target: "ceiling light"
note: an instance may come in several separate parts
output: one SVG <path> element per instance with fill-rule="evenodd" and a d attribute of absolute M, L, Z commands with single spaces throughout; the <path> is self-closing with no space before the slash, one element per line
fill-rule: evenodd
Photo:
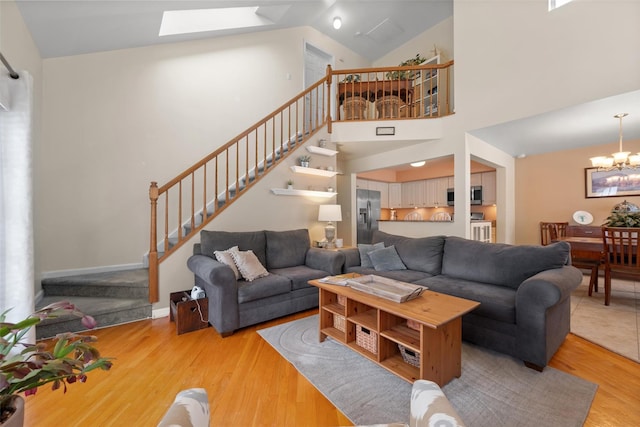
<path fill-rule="evenodd" d="M 426 161 L 417 161 L 419 162 L 410 163 L 410 166 L 415 167 L 420 167 L 425 165 L 426 163 Z"/>
<path fill-rule="evenodd" d="M 333 22 L 333 28 L 337 30 L 341 28 L 342 24 L 342 21 L 340 17 L 334 17 Z"/>
<path fill-rule="evenodd" d="M 605 156 L 599 156 L 590 158 L 593 167 L 596 167 L 600 170 L 609 170 L 636 169 L 640 164 L 640 153 L 631 155 L 630 152 L 624 152 L 622 148 L 623 133 L 622 128 L 622 119 L 628 115 L 628 113 L 621 113 L 614 116 L 614 118 L 618 118 L 620 122 L 619 125 L 619 152 L 612 153 L 611 157 Z"/>

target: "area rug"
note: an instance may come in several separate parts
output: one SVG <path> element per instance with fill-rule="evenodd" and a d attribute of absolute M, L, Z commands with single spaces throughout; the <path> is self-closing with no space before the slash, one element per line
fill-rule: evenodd
<path fill-rule="evenodd" d="M 443 390 L 464 421 L 471 427 L 495 426 L 563 426 L 581 426 L 586 418 L 596 391 L 597 385 L 549 367 L 540 373 L 525 367 L 522 362 L 510 357 L 475 346 L 463 342 L 462 359 L 462 375 L 445 386 Z M 320 343 L 318 337 L 318 316 L 312 316 L 258 331 L 260 335 L 284 357 L 346 416 L 356 425 L 398 422 L 408 422 L 410 402 L 411 385 L 378 365 L 330 338 Z"/>

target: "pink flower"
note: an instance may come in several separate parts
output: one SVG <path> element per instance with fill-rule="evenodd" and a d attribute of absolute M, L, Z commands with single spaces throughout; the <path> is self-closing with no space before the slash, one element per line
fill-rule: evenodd
<path fill-rule="evenodd" d="M 92 329 L 96 327 L 97 323 L 93 317 L 89 315 L 84 315 L 81 320 L 82 325 L 88 329 Z"/>

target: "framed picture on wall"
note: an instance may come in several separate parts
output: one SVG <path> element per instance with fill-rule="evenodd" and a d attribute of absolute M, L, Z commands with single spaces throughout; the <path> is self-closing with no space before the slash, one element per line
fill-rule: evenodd
<path fill-rule="evenodd" d="M 602 171 L 597 168 L 585 168 L 585 198 L 636 196 L 640 196 L 640 170 L 632 170 L 628 169 L 622 170 Z"/>

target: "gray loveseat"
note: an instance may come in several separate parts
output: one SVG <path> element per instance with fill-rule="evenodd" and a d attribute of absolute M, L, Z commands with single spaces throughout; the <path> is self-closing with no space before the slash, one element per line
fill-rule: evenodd
<path fill-rule="evenodd" d="M 469 299 L 482 303 L 473 311 L 463 316 L 463 340 L 519 358 L 529 367 L 540 370 L 546 365 L 564 340 L 570 329 L 570 293 L 581 283 L 582 273 L 570 264 L 570 246 L 565 241 L 546 246 L 494 244 L 478 242 L 457 237 L 436 236 L 421 238 L 412 238 L 375 231 L 372 242 L 379 247 L 363 246 L 342 250 L 346 257 L 344 271 L 378 275 L 425 286 L 434 291 Z M 361 266 L 361 259 L 365 260 L 365 266 Z"/>
<path fill-rule="evenodd" d="M 315 248 L 311 248 L 308 229 L 285 231 L 265 231 L 245 232 L 201 231 L 201 243 L 194 245 L 194 254 L 187 261 L 188 268 L 195 274 L 195 284 L 203 288 L 209 300 L 209 322 L 223 336 L 231 335 L 237 329 L 318 306 L 318 289 L 309 285 L 307 281 L 340 273 L 344 262 L 344 256 L 341 252 Z M 233 269 L 229 265 L 216 260 L 215 251 L 225 251 L 235 246 L 241 251 L 252 251 L 270 274 L 250 281 L 241 278 L 237 280 Z"/>

